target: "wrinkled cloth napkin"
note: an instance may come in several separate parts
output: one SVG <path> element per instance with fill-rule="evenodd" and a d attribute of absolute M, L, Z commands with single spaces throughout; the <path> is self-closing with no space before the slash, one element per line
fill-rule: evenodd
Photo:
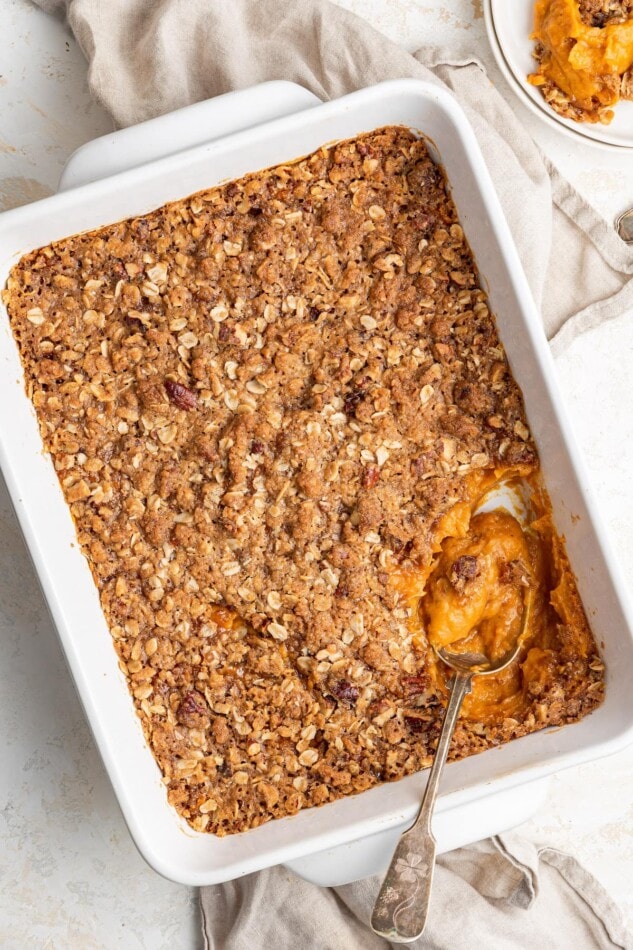
<path fill-rule="evenodd" d="M 633 949 L 633 937 L 627 933 L 619 912 L 602 887 L 572 856 L 548 847 L 540 848 L 515 834 L 505 834 L 440 856 L 436 867 L 430 912 L 423 937 L 409 946 L 416 950 L 592 950 Z M 382 880 L 376 876 L 339 887 L 321 888 L 303 881 L 281 866 L 222 885 L 204 888 L 200 897 L 206 950 L 376 950 L 399 947 L 374 934 L 367 923 Z"/>
<path fill-rule="evenodd" d="M 577 334 L 633 309 L 633 252 L 558 173 L 534 144 L 474 57 L 440 49 L 422 49 L 412 56 L 371 29 L 364 21 L 325 0 L 105 0 L 34 0 L 50 12 L 64 13 L 88 60 L 91 91 L 122 127 L 202 99 L 271 79 L 294 80 L 326 100 L 389 78 L 414 77 L 446 84 L 467 112 L 490 170 L 553 349 L 561 349 Z M 441 950 L 497 950 L 633 948 L 620 914 L 601 886 L 570 856 L 507 834 L 440 857 L 426 935 L 414 946 Z M 378 877 L 331 889 L 317 888 L 278 867 L 223 885 L 202 889 L 201 904 L 206 947 L 216 950 L 298 950 L 368 950 L 388 945 L 367 926 L 379 883 Z"/>

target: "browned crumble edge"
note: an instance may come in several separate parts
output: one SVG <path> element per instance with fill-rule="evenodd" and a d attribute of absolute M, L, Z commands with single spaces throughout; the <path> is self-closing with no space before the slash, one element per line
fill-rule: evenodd
<path fill-rule="evenodd" d="M 538 461 L 515 385 L 443 175 L 421 141 L 405 128 L 389 127 L 322 149 L 305 158 L 174 202 L 141 217 L 71 237 L 26 255 L 12 270 L 4 296 L 45 447 L 51 454 L 150 748 L 161 768 L 171 804 L 196 830 L 228 835 L 428 767 L 445 702 L 446 686 L 430 675 L 426 643 L 412 634 L 410 606 L 390 581 L 395 572 L 430 564 L 440 518 L 469 496 L 472 480 L 496 469 L 537 473 Z M 459 721 L 451 758 L 475 753 L 544 727 L 575 721 L 601 703 L 604 671 L 579 601 L 573 621 L 549 630 L 547 673 L 523 683 L 514 714 L 489 722 Z"/>
<path fill-rule="evenodd" d="M 584 24 L 590 27 L 602 28 L 611 23 L 618 24 L 633 18 L 633 0 L 579 0 L 578 7 L 580 17 Z"/>

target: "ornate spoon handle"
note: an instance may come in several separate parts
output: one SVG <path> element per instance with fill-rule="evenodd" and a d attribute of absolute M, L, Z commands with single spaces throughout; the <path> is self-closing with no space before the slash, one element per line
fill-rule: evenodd
<path fill-rule="evenodd" d="M 633 207 L 620 215 L 615 222 L 616 230 L 620 238 L 627 244 L 633 244 Z"/>
<path fill-rule="evenodd" d="M 418 815 L 412 827 L 401 836 L 374 907 L 371 924 L 374 931 L 392 942 L 407 943 L 417 939 L 424 930 L 427 918 L 436 853 L 436 843 L 432 833 L 431 820 L 442 770 L 446 760 L 455 726 L 464 696 L 471 691 L 472 673 L 456 672 L 452 682 L 451 692 L 427 785 Z"/>

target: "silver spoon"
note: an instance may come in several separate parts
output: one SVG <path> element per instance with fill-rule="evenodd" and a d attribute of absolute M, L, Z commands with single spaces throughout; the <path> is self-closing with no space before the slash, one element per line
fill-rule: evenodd
<path fill-rule="evenodd" d="M 620 215 L 616 220 L 615 225 L 616 231 L 621 239 L 628 244 L 633 244 L 633 207 Z"/>
<path fill-rule="evenodd" d="M 431 821 L 441 775 L 463 699 L 471 690 L 472 677 L 476 675 L 492 675 L 501 671 L 517 658 L 526 629 L 532 597 L 529 588 L 525 599 L 520 633 L 515 646 L 497 661 L 492 663 L 484 654 L 467 652 L 452 653 L 445 648 L 436 650 L 439 657 L 455 671 L 434 759 L 418 815 L 412 827 L 403 833 L 396 848 L 373 909 L 371 925 L 375 933 L 395 943 L 409 943 L 420 937 L 426 924 L 436 855 L 436 842 L 432 832 Z"/>

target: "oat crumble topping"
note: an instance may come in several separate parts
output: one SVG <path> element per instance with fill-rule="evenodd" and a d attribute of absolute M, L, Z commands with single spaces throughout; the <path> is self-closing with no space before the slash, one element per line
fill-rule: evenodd
<path fill-rule="evenodd" d="M 582 21 L 588 26 L 602 28 L 610 23 L 623 23 L 633 18 L 633 0 L 579 0 L 578 8 Z"/>

